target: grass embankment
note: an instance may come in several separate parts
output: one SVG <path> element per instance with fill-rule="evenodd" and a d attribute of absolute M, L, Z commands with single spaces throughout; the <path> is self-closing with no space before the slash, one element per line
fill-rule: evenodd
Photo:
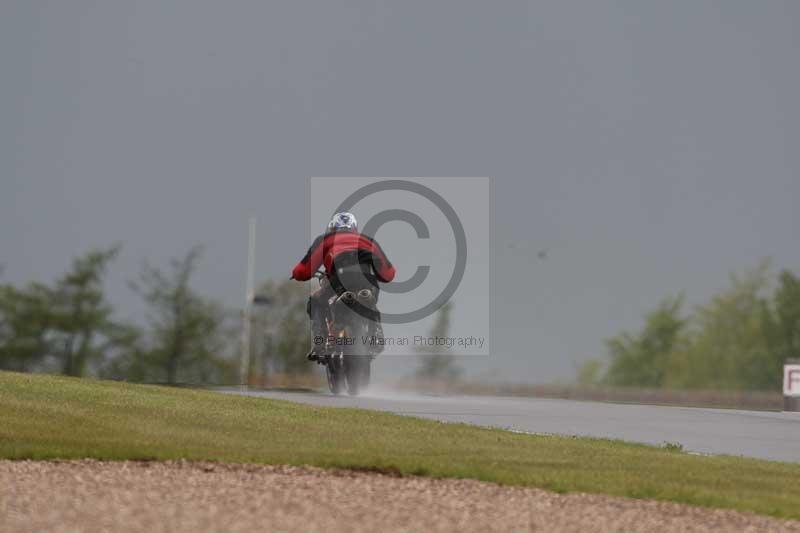
<path fill-rule="evenodd" d="M 285 464 L 384 470 L 406 474 L 469 478 L 562 491 L 578 491 L 667 500 L 750 511 L 788 518 L 800 518 L 800 465 L 731 457 L 703 457 L 642 445 L 597 439 L 526 435 L 459 424 L 447 424 L 372 411 L 352 409 L 319 408 L 287 402 L 226 395 L 205 391 L 0 372 L 0 457 L 14 459 L 92 458 L 114 460 L 180 459 Z"/>

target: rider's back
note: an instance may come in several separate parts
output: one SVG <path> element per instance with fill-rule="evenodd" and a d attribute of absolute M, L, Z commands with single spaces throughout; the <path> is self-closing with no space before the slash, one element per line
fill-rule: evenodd
<path fill-rule="evenodd" d="M 371 264 L 378 280 L 382 282 L 390 282 L 394 278 L 395 269 L 384 253 L 379 244 L 369 236 L 353 231 L 333 231 L 317 237 L 305 256 L 295 267 L 293 271 L 293 278 L 300 280 L 309 279 L 320 266 L 324 266 L 328 275 L 334 272 L 334 263 L 341 266 L 347 258 L 354 257 L 362 264 Z"/>

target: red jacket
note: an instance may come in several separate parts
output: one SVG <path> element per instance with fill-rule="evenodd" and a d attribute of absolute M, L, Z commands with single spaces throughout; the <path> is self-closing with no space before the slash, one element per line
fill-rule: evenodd
<path fill-rule="evenodd" d="M 292 277 L 297 280 L 304 281 L 310 279 L 321 265 L 325 266 L 326 273 L 330 274 L 334 260 L 340 253 L 363 251 L 371 253 L 376 276 L 382 283 L 393 281 L 396 271 L 377 242 L 368 236 L 352 231 L 335 231 L 317 237 L 302 260 L 295 266 L 292 272 Z"/>

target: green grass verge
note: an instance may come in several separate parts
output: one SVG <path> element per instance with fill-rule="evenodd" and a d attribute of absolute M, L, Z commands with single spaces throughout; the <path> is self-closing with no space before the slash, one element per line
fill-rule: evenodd
<path fill-rule="evenodd" d="M 800 465 L 723 456 L 709 457 L 690 455 L 678 451 L 616 441 L 598 439 L 527 435 L 460 424 L 446 424 L 367 410 L 313 407 L 289 402 L 227 395 L 204 391 L 0 372 L 0 457 L 14 459 L 93 458 L 109 460 L 182 459 L 241 463 L 304 464 L 331 467 L 378 469 L 439 477 L 471 478 L 507 484 L 539 487 L 556 491 L 582 491 L 641 498 L 650 498 L 751 511 L 786 518 L 800 518 Z"/>

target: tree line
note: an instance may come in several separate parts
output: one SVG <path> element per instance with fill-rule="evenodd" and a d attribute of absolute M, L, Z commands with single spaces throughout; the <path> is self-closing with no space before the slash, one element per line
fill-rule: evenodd
<path fill-rule="evenodd" d="M 800 277 L 788 270 L 783 270 L 775 277 L 766 261 L 751 270 L 730 276 L 729 286 L 715 295 L 708 302 L 686 311 L 684 294 L 665 298 L 644 316 L 644 326 L 637 332 L 623 332 L 606 340 L 606 359 L 591 359 L 578 368 L 579 383 L 627 387 L 729 390 L 780 390 L 784 360 L 800 356 Z"/>
<path fill-rule="evenodd" d="M 73 261 L 69 269 L 52 283 L 32 282 L 22 286 L 0 283 L 0 370 L 58 373 L 71 376 L 85 376 L 153 383 L 235 383 L 237 379 L 240 315 L 224 307 L 218 302 L 199 293 L 191 283 L 202 255 L 202 247 L 196 246 L 164 268 L 145 263 L 137 278 L 129 282 L 130 288 L 142 299 L 147 309 L 147 324 L 141 325 L 118 319 L 104 291 L 104 280 L 120 250 L 119 245 L 91 250 Z M 273 302 L 270 312 L 260 311 L 255 318 L 274 325 L 259 329 L 253 344 L 272 349 L 272 369 L 284 372 L 309 372 L 311 365 L 301 364 L 307 340 L 304 306 L 306 293 L 299 287 L 267 282 L 259 288 L 263 300 Z M 279 320 L 277 308 L 284 309 Z"/>

